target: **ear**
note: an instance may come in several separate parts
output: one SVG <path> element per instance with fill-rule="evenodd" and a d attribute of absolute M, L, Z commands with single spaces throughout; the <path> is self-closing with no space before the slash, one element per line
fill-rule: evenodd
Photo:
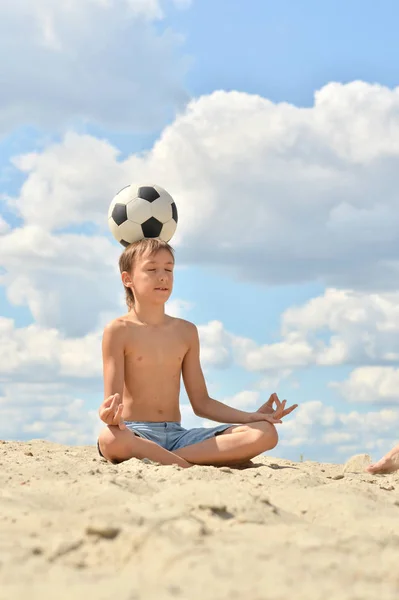
<path fill-rule="evenodd" d="M 125 287 L 131 287 L 132 284 L 132 280 L 131 276 L 128 272 L 124 271 L 123 271 L 121 275 L 122 282 Z"/>

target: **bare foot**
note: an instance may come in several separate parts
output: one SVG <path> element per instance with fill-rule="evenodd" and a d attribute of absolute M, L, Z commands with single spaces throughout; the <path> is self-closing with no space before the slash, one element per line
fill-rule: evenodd
<path fill-rule="evenodd" d="M 367 472 L 374 474 L 385 474 L 394 472 L 399 469 L 399 451 L 388 454 L 381 459 L 376 463 L 369 465 L 366 469 Z"/>

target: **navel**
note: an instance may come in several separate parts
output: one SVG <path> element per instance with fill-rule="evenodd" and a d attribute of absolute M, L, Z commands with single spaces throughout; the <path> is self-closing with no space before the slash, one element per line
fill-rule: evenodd
<path fill-rule="evenodd" d="M 140 355 L 137 359 L 137 361 L 142 361 L 143 357 L 141 356 Z"/>

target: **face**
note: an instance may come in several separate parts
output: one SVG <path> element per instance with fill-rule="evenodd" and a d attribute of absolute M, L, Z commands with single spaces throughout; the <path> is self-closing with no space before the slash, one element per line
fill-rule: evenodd
<path fill-rule="evenodd" d="M 122 282 L 132 288 L 135 297 L 138 302 L 149 302 L 159 304 L 165 303 L 171 295 L 173 286 L 173 275 L 174 263 L 173 258 L 167 249 L 163 249 L 152 255 L 145 254 L 136 260 L 131 275 L 126 272 L 122 273 Z"/>

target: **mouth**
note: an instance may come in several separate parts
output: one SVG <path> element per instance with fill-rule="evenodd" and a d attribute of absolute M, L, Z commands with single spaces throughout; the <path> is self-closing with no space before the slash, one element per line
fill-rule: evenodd
<path fill-rule="evenodd" d="M 162 287 L 158 287 L 154 289 L 157 291 L 168 291 L 168 288 Z"/>

